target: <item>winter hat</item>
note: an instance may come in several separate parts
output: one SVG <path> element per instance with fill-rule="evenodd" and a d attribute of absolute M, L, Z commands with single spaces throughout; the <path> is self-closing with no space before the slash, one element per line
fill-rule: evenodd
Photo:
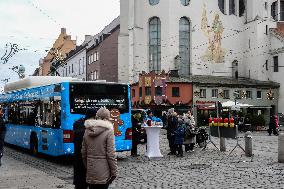
<path fill-rule="evenodd" d="M 110 118 L 110 112 L 107 108 L 103 107 L 101 107 L 97 112 L 96 116 L 97 118 L 102 120 L 106 119 L 109 120 Z"/>
<path fill-rule="evenodd" d="M 168 111 L 169 115 L 172 115 L 174 112 L 174 108 L 170 108 Z"/>
<path fill-rule="evenodd" d="M 87 109 L 85 117 L 85 119 L 95 118 L 97 113 L 97 109 L 93 108 L 88 108 L 90 109 Z"/>
<path fill-rule="evenodd" d="M 141 114 L 137 112 L 137 114 L 136 112 L 133 116 L 134 118 L 139 120 L 141 118 Z"/>

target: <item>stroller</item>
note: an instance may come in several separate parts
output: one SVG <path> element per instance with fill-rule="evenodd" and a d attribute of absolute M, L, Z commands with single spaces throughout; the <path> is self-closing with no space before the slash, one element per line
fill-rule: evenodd
<path fill-rule="evenodd" d="M 201 148 L 205 148 L 207 143 L 208 137 L 209 137 L 208 133 L 207 133 L 205 128 L 204 127 L 200 127 L 200 129 L 199 127 L 196 133 L 196 142 L 199 146 Z"/>

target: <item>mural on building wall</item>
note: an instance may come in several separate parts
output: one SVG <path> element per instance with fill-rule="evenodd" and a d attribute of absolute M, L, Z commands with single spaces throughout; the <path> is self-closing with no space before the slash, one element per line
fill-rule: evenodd
<path fill-rule="evenodd" d="M 208 21 L 206 7 L 204 3 L 203 8 L 201 23 L 201 29 L 205 35 L 208 39 L 208 47 L 205 53 L 202 57 L 203 62 L 204 61 L 211 61 L 215 63 L 223 63 L 224 61 L 224 57 L 226 53 L 226 50 L 222 48 L 222 36 L 224 29 L 222 22 L 218 13 L 215 14 L 213 22 L 211 26 L 209 25 Z"/>
<path fill-rule="evenodd" d="M 154 97 L 154 102 L 158 105 L 162 104 L 166 98 L 166 78 L 164 70 L 161 75 L 163 75 L 162 77 L 160 76 L 156 76 L 154 80 L 154 84 L 155 88 L 158 87 L 162 88 L 161 89 L 161 94 L 159 95 L 156 94 Z"/>

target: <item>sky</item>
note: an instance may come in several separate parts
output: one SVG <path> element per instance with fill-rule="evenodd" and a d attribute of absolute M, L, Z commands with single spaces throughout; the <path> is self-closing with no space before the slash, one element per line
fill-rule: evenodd
<path fill-rule="evenodd" d="M 10 69 L 14 66 L 24 65 L 26 75 L 31 75 L 38 66 L 39 59 L 45 57 L 47 53 L 46 51 L 50 49 L 52 45 L 60 33 L 60 28 L 66 28 L 67 34 L 71 35 L 72 39 L 77 40 L 77 45 L 80 45 L 83 41 L 85 35 L 94 35 L 98 33 L 107 25 L 120 14 L 119 0 L 34 0 L 0 0 L 0 91 L 5 83 L 5 79 L 9 78 L 9 82 L 14 81 L 18 79 L 18 74 Z M 11 44 L 17 44 L 17 48 L 21 49 L 5 62 L 5 60 L 11 49 Z"/>

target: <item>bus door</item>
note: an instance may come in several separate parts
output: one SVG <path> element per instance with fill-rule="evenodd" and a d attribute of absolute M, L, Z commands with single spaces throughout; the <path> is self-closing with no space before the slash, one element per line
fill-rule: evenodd
<path fill-rule="evenodd" d="M 39 146 L 39 150 L 40 148 L 42 152 L 49 154 L 56 154 L 59 146 L 58 136 L 59 131 L 58 129 L 60 121 L 60 116 L 57 115 L 61 114 L 57 111 L 60 111 L 60 102 L 57 98 L 51 97 L 47 97 L 49 98 L 44 98 L 41 104 L 41 108 L 42 116 L 40 133 Z"/>

